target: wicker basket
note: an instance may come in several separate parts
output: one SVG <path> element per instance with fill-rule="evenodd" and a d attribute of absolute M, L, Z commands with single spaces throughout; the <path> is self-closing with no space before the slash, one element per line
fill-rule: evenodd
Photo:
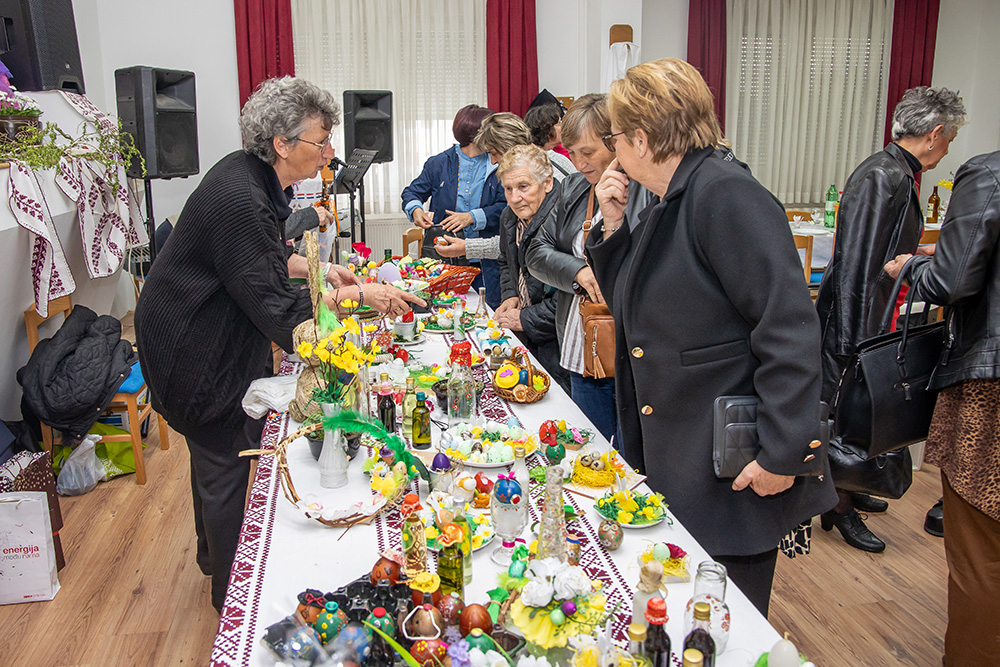
<path fill-rule="evenodd" d="M 447 292 L 453 292 L 457 294 L 463 294 L 467 292 L 476 276 L 480 273 L 480 269 L 472 266 L 452 266 L 435 278 L 430 281 L 427 291 L 432 296 Z"/>
<path fill-rule="evenodd" d="M 544 372 L 534 368 L 527 353 L 520 348 L 514 353 L 512 362 L 519 368 L 528 370 L 528 386 L 519 384 L 510 389 L 502 388 L 496 384 L 496 374 L 493 375 L 493 386 L 495 394 L 508 401 L 519 403 L 532 403 L 541 399 L 547 392 L 551 384 L 550 377 Z M 545 387 L 539 391 L 534 388 L 534 377 L 541 377 Z M 524 362 L 519 364 L 517 360 L 518 354 Z"/>

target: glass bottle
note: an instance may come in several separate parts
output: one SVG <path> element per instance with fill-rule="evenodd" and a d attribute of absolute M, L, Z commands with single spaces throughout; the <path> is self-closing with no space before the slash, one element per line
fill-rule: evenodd
<path fill-rule="evenodd" d="M 929 198 L 927 211 L 926 222 L 932 224 L 937 224 L 939 217 L 940 198 L 938 194 L 938 186 L 934 186 L 932 193 Z"/>
<path fill-rule="evenodd" d="M 545 471 L 545 503 L 540 522 L 538 548 L 538 559 L 556 558 L 565 563 L 567 559 L 567 552 L 565 518 L 565 513 L 563 501 L 563 482 L 564 470 L 559 466 L 548 466 Z"/>
<path fill-rule="evenodd" d="M 637 667 L 651 667 L 651 662 L 646 654 L 645 648 L 645 644 L 647 637 L 647 630 L 645 625 L 640 623 L 633 623 L 628 626 L 627 630 L 629 641 L 628 650 L 635 662 Z"/>
<path fill-rule="evenodd" d="M 655 597 L 665 598 L 661 591 L 664 572 L 662 562 L 651 560 L 640 567 L 640 579 L 634 597 L 632 623 L 643 624 L 649 600 Z"/>
<path fill-rule="evenodd" d="M 461 321 L 464 314 L 464 307 L 462 301 L 457 301 L 453 308 L 453 335 L 457 341 L 457 339 L 464 339 L 464 329 Z"/>
<path fill-rule="evenodd" d="M 411 377 L 407 377 L 406 382 L 406 388 L 402 403 L 402 429 L 404 437 L 412 440 L 412 414 L 417 402 L 415 387 L 415 378 Z"/>
<path fill-rule="evenodd" d="M 702 652 L 697 649 L 690 648 L 684 650 L 682 655 L 683 665 L 682 667 L 704 667 L 704 657 Z"/>
<path fill-rule="evenodd" d="M 709 630 L 714 641 L 718 653 L 724 652 L 729 638 L 731 617 L 729 608 L 725 601 L 727 581 L 727 572 L 725 566 L 720 563 L 710 560 L 699 563 L 694 585 L 694 595 L 688 602 L 685 611 L 685 631 L 689 632 L 693 626 L 693 609 L 695 602 L 707 602 L 710 609 Z M 709 656 L 705 655 L 706 665 L 708 665 Z"/>
<path fill-rule="evenodd" d="M 453 592 L 457 593 L 459 597 L 464 597 L 465 572 L 464 557 L 461 538 L 453 543 L 442 547 L 438 555 L 438 567 L 437 572 L 440 578 L 440 588 L 442 595 L 447 595 Z M 463 533 L 466 531 L 460 527 Z"/>
<path fill-rule="evenodd" d="M 666 604 L 664 598 L 651 598 L 648 603 L 645 617 L 649 624 L 645 644 L 646 655 L 654 667 L 671 667 L 671 644 L 669 636 L 666 632 L 665 625 L 668 619 L 666 612 Z"/>
<path fill-rule="evenodd" d="M 404 558 L 405 563 L 404 568 L 406 575 L 411 578 L 418 574 L 427 570 L 426 537 L 423 521 L 414 510 L 402 524 L 402 539 Z"/>
<path fill-rule="evenodd" d="M 488 317 L 488 313 L 486 297 L 486 287 L 480 287 L 477 308 L 474 315 L 475 319 L 485 321 Z"/>
<path fill-rule="evenodd" d="M 477 416 L 477 393 L 471 367 L 471 344 L 464 341 L 453 345 L 451 354 L 452 364 L 447 385 L 448 393 L 448 427 L 463 423 L 474 424 Z"/>
<path fill-rule="evenodd" d="M 463 538 L 461 543 L 461 547 L 463 555 L 464 571 L 464 584 L 467 585 L 472 582 L 472 539 L 473 529 L 471 521 L 469 521 L 465 508 L 466 502 L 460 498 L 452 497 L 451 507 L 454 517 L 454 523 L 460 526 L 463 532 Z"/>
<path fill-rule="evenodd" d="M 388 248 L 384 249 L 384 258 L 383 263 L 391 263 L 392 257 L 392 250 L 391 248 Z"/>
<path fill-rule="evenodd" d="M 392 384 L 386 378 L 382 383 L 380 393 L 380 397 L 378 406 L 379 420 L 390 435 L 396 431 L 396 408 Z"/>
<path fill-rule="evenodd" d="M 827 192 L 825 199 L 824 226 L 828 228 L 833 228 L 835 225 L 835 219 L 838 200 L 838 192 L 834 184 L 832 184 Z"/>
<path fill-rule="evenodd" d="M 527 466 L 525 460 L 525 448 L 520 445 L 514 446 L 514 462 L 512 466 L 511 471 L 523 489 L 527 489 L 529 485 L 529 475 Z"/>
<path fill-rule="evenodd" d="M 426 394 L 422 391 L 416 392 L 416 404 L 412 413 L 412 444 L 415 449 L 425 450 L 430 448 L 431 444 L 431 429 L 430 412 L 426 405 Z"/>
<path fill-rule="evenodd" d="M 694 619 L 692 628 L 685 640 L 683 649 L 697 649 L 702 653 L 704 667 L 713 667 L 717 650 L 717 646 L 709 630 L 710 618 L 710 607 L 708 602 L 696 602 L 694 606 Z"/>

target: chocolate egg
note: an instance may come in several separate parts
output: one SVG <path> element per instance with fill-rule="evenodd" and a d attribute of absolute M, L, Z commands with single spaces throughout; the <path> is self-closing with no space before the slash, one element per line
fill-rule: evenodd
<path fill-rule="evenodd" d="M 462 611 L 460 616 L 459 627 L 461 633 L 463 637 L 468 636 L 474 628 L 479 628 L 487 635 L 491 633 L 493 623 L 492 618 L 486 608 L 482 604 L 474 603 L 466 606 Z"/>
<path fill-rule="evenodd" d="M 459 624 L 460 616 L 462 611 L 465 607 L 465 603 L 455 591 L 442 597 L 439 607 L 445 622 L 448 626 L 454 626 Z"/>
<path fill-rule="evenodd" d="M 447 644 L 440 639 L 422 639 L 415 642 L 410 650 L 411 656 L 421 665 L 435 667 L 439 664 L 444 662 L 447 657 Z"/>
<path fill-rule="evenodd" d="M 387 579 L 393 584 L 399 583 L 401 576 L 401 569 L 398 563 L 386 557 L 381 557 L 373 567 L 371 571 L 370 579 L 372 586 L 377 585 L 380 580 Z"/>

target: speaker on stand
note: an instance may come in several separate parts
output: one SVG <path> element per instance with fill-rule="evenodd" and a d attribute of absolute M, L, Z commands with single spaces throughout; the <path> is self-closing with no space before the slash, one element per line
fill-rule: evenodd
<path fill-rule="evenodd" d="M 348 163 L 355 167 L 356 184 L 351 187 L 352 209 L 355 189 L 360 195 L 360 221 L 361 241 L 365 242 L 364 188 L 363 177 L 371 163 L 391 162 L 393 158 L 392 91 L 380 90 L 348 90 L 343 93 L 345 153 L 348 157 Z M 352 214 L 352 237 L 354 230 L 354 220 Z M 352 179 L 349 172 L 347 181 Z"/>
<path fill-rule="evenodd" d="M 129 166 L 126 174 L 132 178 L 143 178 L 145 183 L 146 223 L 150 244 L 150 263 L 155 259 L 155 218 L 153 212 L 151 188 L 151 179 L 169 179 L 197 174 L 199 170 L 195 83 L 194 72 L 139 66 L 116 70 L 115 77 L 118 114 L 124 130 L 132 135 L 136 147 L 145 160 L 146 172 L 144 177 L 138 159 Z"/>
<path fill-rule="evenodd" d="M 21 91 L 64 90 L 83 94 L 85 90 L 73 9 L 72 0 L 0 0 L 0 53 L 5 64 L 11 72 L 13 84 Z"/>

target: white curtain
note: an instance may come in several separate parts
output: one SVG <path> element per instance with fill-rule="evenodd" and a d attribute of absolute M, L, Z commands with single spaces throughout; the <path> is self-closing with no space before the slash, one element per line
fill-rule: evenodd
<path fill-rule="evenodd" d="M 455 112 L 471 102 L 486 106 L 486 0 L 292 0 L 296 74 L 332 92 L 341 102 L 343 90 L 388 90 L 393 92 L 394 161 L 373 165 L 365 179 L 366 209 L 368 213 L 401 213 L 400 191 L 420 172 L 425 159 L 455 143 L 451 129 Z M 334 145 L 343 160 L 343 125 L 334 128 Z"/>
<path fill-rule="evenodd" d="M 832 183 L 841 191 L 848 176 L 861 161 L 884 146 L 883 138 L 893 11 L 893 0 L 727 0 L 726 132 L 738 158 L 748 163 L 757 179 L 785 203 L 820 203 Z"/>

